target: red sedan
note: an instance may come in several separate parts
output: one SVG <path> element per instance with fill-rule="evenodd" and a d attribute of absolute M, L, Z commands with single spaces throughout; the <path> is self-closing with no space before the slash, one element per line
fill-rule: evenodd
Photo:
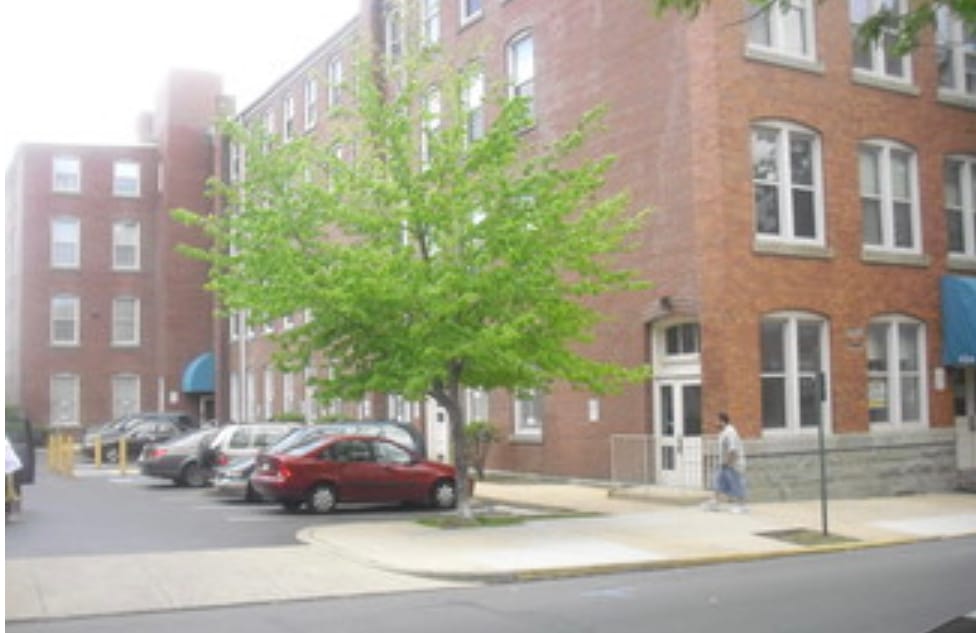
<path fill-rule="evenodd" d="M 259 456 L 251 481 L 252 487 L 267 499 L 280 503 L 288 510 L 295 511 L 305 503 L 312 512 L 328 513 L 339 503 L 385 503 L 402 502 L 425 503 L 444 510 L 456 505 L 455 470 L 451 465 L 423 460 L 404 447 L 386 438 L 358 436 L 319 437 L 278 454 Z"/>

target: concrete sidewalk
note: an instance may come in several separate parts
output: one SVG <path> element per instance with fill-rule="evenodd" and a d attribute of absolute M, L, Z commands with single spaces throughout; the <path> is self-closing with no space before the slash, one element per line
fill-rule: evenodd
<path fill-rule="evenodd" d="M 319 526 L 303 530 L 298 537 L 306 544 L 286 547 L 97 557 L 87 556 L 6 560 L 6 621 L 16 621 L 195 608 L 372 593 L 385 593 L 473 586 L 481 583 L 661 566 L 677 566 L 790 554 L 818 550 L 782 540 L 771 533 L 799 529 L 820 531 L 819 502 L 755 504 L 747 514 L 703 511 L 698 504 L 700 497 L 653 489 L 637 490 L 625 498 L 610 497 L 606 488 L 584 484 L 525 482 L 478 482 L 477 505 L 497 512 L 523 513 L 536 518 L 506 527 L 439 529 L 422 526 L 410 519 L 357 523 L 334 523 L 324 516 Z M 852 539 L 835 547 L 857 547 L 976 533 L 976 495 L 939 494 L 903 498 L 831 501 L 829 508 L 831 532 Z M 568 510 L 589 515 L 566 518 L 539 518 Z"/>

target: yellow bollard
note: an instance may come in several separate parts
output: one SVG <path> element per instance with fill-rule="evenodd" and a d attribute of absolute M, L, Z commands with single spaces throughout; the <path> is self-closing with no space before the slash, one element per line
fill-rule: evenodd
<path fill-rule="evenodd" d="M 118 457 L 119 471 L 122 476 L 126 475 L 127 457 L 127 442 L 125 436 L 123 435 L 119 438 L 118 447 Z"/>
<path fill-rule="evenodd" d="M 102 464 L 102 439 L 100 434 L 97 434 L 94 439 L 93 450 L 93 461 L 96 468 L 101 468 Z"/>

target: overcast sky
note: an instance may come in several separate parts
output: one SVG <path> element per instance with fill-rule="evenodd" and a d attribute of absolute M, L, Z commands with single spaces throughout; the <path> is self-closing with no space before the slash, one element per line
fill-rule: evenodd
<path fill-rule="evenodd" d="M 213 71 L 223 78 L 224 93 L 236 96 L 238 107 L 245 106 L 354 16 L 360 0 L 170 0 L 160 3 L 144 3 L 137 0 L 7 0 L 0 4 L 0 67 L 4 86 L 3 110 L 0 114 L 0 161 L 5 171 L 19 142 L 134 143 L 137 114 L 153 109 L 156 92 L 170 67 Z"/>

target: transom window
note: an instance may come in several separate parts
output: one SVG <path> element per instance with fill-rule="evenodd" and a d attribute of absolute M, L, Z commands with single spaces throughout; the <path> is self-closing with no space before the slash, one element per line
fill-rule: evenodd
<path fill-rule="evenodd" d="M 113 223 L 112 233 L 113 245 L 112 257 L 114 270 L 138 270 L 140 266 L 140 223 L 132 220 L 123 220 Z"/>
<path fill-rule="evenodd" d="M 113 300 L 112 321 L 112 344 L 119 346 L 134 346 L 139 344 L 140 336 L 140 306 L 138 298 L 130 297 L 118 297 Z"/>
<path fill-rule="evenodd" d="M 925 327 L 921 322 L 905 317 L 891 316 L 873 320 L 869 325 L 867 353 L 869 418 L 872 423 L 899 424 L 922 423 L 925 409 Z"/>
<path fill-rule="evenodd" d="M 859 152 L 859 164 L 863 237 L 865 249 L 874 250 L 901 251 L 915 253 L 921 252 L 919 205 L 917 197 L 916 155 L 910 148 L 895 142 L 880 140 L 872 140 L 861 144 Z"/>
<path fill-rule="evenodd" d="M 113 166 L 113 195 L 120 197 L 137 197 L 140 195 L 141 183 L 141 166 L 138 162 L 130 161 L 116 161 Z"/>
<path fill-rule="evenodd" d="M 967 27 L 962 20 L 952 14 L 947 7 L 941 7 L 937 12 L 936 49 L 940 89 L 970 97 L 976 97 L 976 27 Z"/>
<path fill-rule="evenodd" d="M 80 264 L 80 221 L 76 218 L 63 217 L 53 219 L 51 225 L 51 265 L 55 268 L 78 268 Z"/>
<path fill-rule="evenodd" d="M 667 356 L 683 356 L 700 354 L 700 342 L 699 325 L 696 323 L 684 323 L 667 327 L 665 331 L 665 352 Z"/>
<path fill-rule="evenodd" d="M 948 250 L 950 254 L 960 255 L 969 258 L 976 258 L 976 156 L 964 157 L 948 157 L 944 167 L 944 196 L 948 236 Z"/>
<path fill-rule="evenodd" d="M 798 431 L 809 428 L 816 428 L 823 416 L 828 416 L 829 408 L 821 401 L 821 375 L 825 383 L 829 384 L 829 372 L 827 330 L 826 322 L 817 316 L 800 313 L 781 313 L 763 318 L 761 325 L 761 388 L 763 429 L 769 431 Z M 829 428 L 829 420 L 824 419 L 825 428 Z"/>
<path fill-rule="evenodd" d="M 850 0 L 850 13 L 855 70 L 860 73 L 901 82 L 909 82 L 911 78 L 910 55 L 896 55 L 892 50 L 897 38 L 897 33 L 893 30 L 885 30 L 875 42 L 863 42 L 859 36 L 858 31 L 862 23 L 872 16 L 885 10 L 904 15 L 907 11 L 907 0 Z"/>
<path fill-rule="evenodd" d="M 785 3 L 777 2 L 761 8 L 749 3 L 746 9 L 749 13 L 748 32 L 748 41 L 749 47 L 781 55 L 806 59 L 812 59 L 815 54 L 815 42 L 812 0 L 792 0 Z"/>
<path fill-rule="evenodd" d="M 756 238 L 821 245 L 824 241 L 823 199 L 821 177 L 819 137 L 812 131 L 791 124 L 775 122 L 763 122 L 752 127 L 752 152 Z"/>
<path fill-rule="evenodd" d="M 75 346 L 79 344 L 79 328 L 80 302 L 78 296 L 61 294 L 51 298 L 51 344 L 57 346 Z"/>
<path fill-rule="evenodd" d="M 53 160 L 53 170 L 52 191 L 62 193 L 78 193 L 81 189 L 81 163 L 79 157 L 69 156 L 56 156 Z"/>
<path fill-rule="evenodd" d="M 535 76 L 534 59 L 534 44 L 531 32 L 525 32 L 513 38 L 508 47 L 508 71 L 510 86 L 510 96 L 526 98 L 530 113 L 534 114 L 534 97 L 535 93 L 534 80 Z"/>

